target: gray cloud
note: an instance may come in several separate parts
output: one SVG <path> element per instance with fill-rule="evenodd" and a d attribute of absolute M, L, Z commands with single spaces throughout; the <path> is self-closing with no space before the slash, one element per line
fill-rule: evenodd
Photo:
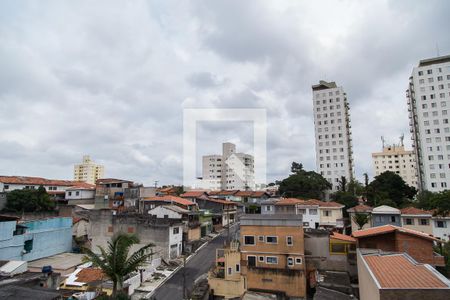
<path fill-rule="evenodd" d="M 344 87 L 350 100 L 357 176 L 372 171 L 370 153 L 379 149 L 381 134 L 394 141 L 403 131 L 409 139 L 406 103 L 404 93 L 412 67 L 421 59 L 434 56 L 437 42 L 443 55 L 450 53 L 449 20 L 450 2 L 435 1 L 340 1 L 302 2 L 236 1 L 152 2 L 148 1 L 52 2 L 40 6 L 30 2 L 17 3 L 13 1 L 0 3 L 0 114 L 0 173 L 42 176 L 52 178 L 71 178 L 73 165 L 86 153 L 106 166 L 106 176 L 123 177 L 149 184 L 158 179 L 163 184 L 182 182 L 182 160 L 183 108 L 266 108 L 268 119 L 267 133 L 268 179 L 273 180 L 288 175 L 291 160 L 299 161 L 312 170 L 315 166 L 311 85 L 322 79 L 335 81 Z M 225 124 L 213 123 L 200 125 L 197 137 L 198 154 L 220 152 L 222 140 L 234 140 L 242 151 L 251 151 L 252 128 L 248 123 Z"/>

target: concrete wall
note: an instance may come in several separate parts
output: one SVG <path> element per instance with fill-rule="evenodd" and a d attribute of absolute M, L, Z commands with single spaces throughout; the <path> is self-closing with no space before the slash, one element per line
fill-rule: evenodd
<path fill-rule="evenodd" d="M 380 300 L 408 300 L 429 299 L 450 299 L 450 289 L 380 289 Z"/>
<path fill-rule="evenodd" d="M 112 236 L 116 233 L 120 232 L 137 234 L 141 243 L 133 247 L 132 251 L 150 243 L 156 244 L 153 250 L 156 254 L 155 257 L 159 256 L 165 259 L 169 259 L 169 234 L 170 226 L 160 219 L 155 223 L 150 223 L 149 218 L 139 218 L 135 215 L 123 216 L 113 216 L 112 210 L 92 210 L 89 217 L 91 226 L 92 251 L 98 251 L 97 246 L 106 247 Z M 180 234 L 182 234 L 182 229 L 180 229 Z"/>
<path fill-rule="evenodd" d="M 406 216 L 402 216 L 401 221 L 402 219 L 402 227 L 403 227 L 414 230 L 427 233 L 429 234 L 433 234 L 432 222 L 431 217 L 420 217 Z M 407 225 L 405 219 L 412 219 L 413 225 Z M 421 219 L 425 219 L 428 221 L 428 225 L 421 225 Z"/>
<path fill-rule="evenodd" d="M 95 190 L 68 190 L 70 191 L 65 191 L 65 199 L 70 200 L 92 199 L 96 198 L 95 197 Z"/>
<path fill-rule="evenodd" d="M 208 279 L 208 283 L 213 294 L 217 296 L 221 296 L 226 299 L 230 299 L 239 298 L 244 294 L 246 290 L 245 285 L 245 278 L 239 274 L 239 280 L 225 280 L 221 278 L 209 277 Z"/>
<path fill-rule="evenodd" d="M 297 297 L 301 298 L 306 296 L 306 283 L 305 272 L 302 270 L 287 270 L 273 269 L 253 268 L 249 268 L 246 275 L 247 281 L 247 290 L 263 291 L 280 292 L 284 293 L 289 297 Z"/>
<path fill-rule="evenodd" d="M 364 260 L 361 254 L 357 250 L 357 267 L 358 271 L 359 289 L 359 296 L 360 300 L 380 300 L 380 291 L 370 273 L 369 269 Z"/>
<path fill-rule="evenodd" d="M 72 249 L 72 218 L 54 218 L 49 219 L 25 222 L 23 225 L 28 227 L 24 234 L 17 235 L 13 235 L 16 225 L 16 221 L 4 222 L 0 222 L 0 260 L 23 260 L 27 261 L 34 260 L 65 252 L 70 252 Z M 25 251 L 25 241 L 32 241 L 32 248 L 27 254 Z"/>
<path fill-rule="evenodd" d="M 442 239 L 443 240 L 448 241 L 450 237 L 450 218 L 441 218 L 433 217 L 432 222 L 432 228 L 433 234 L 434 236 Z M 441 221 L 444 222 L 444 227 L 437 227 L 437 221 Z"/>
<path fill-rule="evenodd" d="M 169 216 L 166 218 L 175 219 L 181 219 L 182 217 L 182 215 L 172 210 L 166 208 L 162 206 L 158 206 L 148 211 L 148 214 L 156 216 L 158 218 L 165 218 L 165 216 Z"/>

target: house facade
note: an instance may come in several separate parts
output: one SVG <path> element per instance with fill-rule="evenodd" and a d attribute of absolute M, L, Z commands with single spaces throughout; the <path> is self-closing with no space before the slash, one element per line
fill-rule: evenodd
<path fill-rule="evenodd" d="M 437 215 L 432 217 L 432 222 L 431 220 L 432 227 L 432 231 L 434 236 L 442 240 L 447 241 L 450 239 L 450 216 L 445 216 L 447 217 Z"/>
<path fill-rule="evenodd" d="M 433 234 L 432 217 L 432 213 L 424 210 L 412 207 L 401 208 L 401 219 L 402 227 L 430 234 Z"/>
<path fill-rule="evenodd" d="M 303 224 L 302 219 L 300 215 L 283 215 L 279 214 L 271 215 L 256 215 L 245 215 L 241 217 L 241 251 L 242 273 L 247 278 L 247 289 L 251 291 L 263 291 L 280 294 L 289 297 L 296 297 L 301 298 L 306 296 L 306 281 L 305 270 Z"/>
<path fill-rule="evenodd" d="M 347 210 L 351 223 L 351 228 L 352 232 L 354 232 L 361 229 L 366 229 L 371 227 L 371 213 L 373 209 L 372 207 L 362 204 L 360 204 Z M 363 228 L 359 228 L 359 226 L 355 221 L 355 216 L 358 214 L 363 214 L 369 216 L 366 223 L 361 227 Z"/>
<path fill-rule="evenodd" d="M 387 225 L 401 226 L 401 214 L 400 210 L 386 205 L 381 205 L 383 206 L 379 206 L 372 209 L 372 218 L 371 216 L 372 227 Z"/>

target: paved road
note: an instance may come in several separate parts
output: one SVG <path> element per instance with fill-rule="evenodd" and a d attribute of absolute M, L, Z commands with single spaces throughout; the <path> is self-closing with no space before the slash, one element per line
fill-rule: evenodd
<path fill-rule="evenodd" d="M 227 231 L 226 229 L 222 234 L 213 240 L 188 261 L 183 271 L 183 267 L 161 286 L 156 291 L 152 299 L 157 300 L 179 300 L 183 299 L 183 273 L 186 273 L 186 286 L 189 294 L 192 290 L 194 281 L 200 276 L 208 272 L 210 268 L 214 265 L 216 252 L 216 249 L 222 248 L 226 241 Z M 236 223 L 230 230 L 232 237 L 239 227 Z"/>

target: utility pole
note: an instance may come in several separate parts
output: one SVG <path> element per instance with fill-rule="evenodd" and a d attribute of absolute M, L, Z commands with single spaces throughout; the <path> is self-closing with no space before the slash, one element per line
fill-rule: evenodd
<path fill-rule="evenodd" d="M 187 300 L 186 285 L 186 255 L 183 255 L 183 300 Z"/>
<path fill-rule="evenodd" d="M 159 181 L 157 179 L 156 181 L 155 179 L 154 184 L 155 189 L 156 189 Z"/>

